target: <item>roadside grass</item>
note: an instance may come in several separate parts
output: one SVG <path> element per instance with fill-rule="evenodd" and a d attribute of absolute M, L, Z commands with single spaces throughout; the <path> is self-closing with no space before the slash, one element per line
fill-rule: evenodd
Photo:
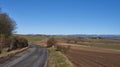
<path fill-rule="evenodd" d="M 3 54 L 7 53 L 8 48 L 3 48 L 1 54 Z"/>
<path fill-rule="evenodd" d="M 1 55 L 0 53 L 0 59 L 3 58 L 5 58 L 9 56 L 12 56 L 23 51 L 28 49 L 28 47 L 24 47 L 26 48 L 18 49 L 13 51 L 7 52 L 5 48 L 2 53 Z"/>
<path fill-rule="evenodd" d="M 90 46 L 94 47 L 103 48 L 113 49 L 120 50 L 120 46 L 118 45 L 110 45 L 104 44 L 106 45 L 94 44 L 78 44 L 81 45 Z"/>
<path fill-rule="evenodd" d="M 70 63 L 68 62 L 69 60 L 64 56 L 63 55 L 61 52 L 55 50 L 55 48 L 51 47 L 53 48 L 48 48 L 49 52 L 49 55 L 47 67 L 72 67 Z"/>

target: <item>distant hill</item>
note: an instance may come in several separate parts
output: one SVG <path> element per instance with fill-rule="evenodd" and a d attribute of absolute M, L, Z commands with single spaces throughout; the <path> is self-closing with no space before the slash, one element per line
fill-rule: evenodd
<path fill-rule="evenodd" d="M 14 34 L 17 35 L 21 36 L 19 35 L 24 36 L 35 36 L 46 37 L 53 36 L 57 36 L 61 37 L 62 36 L 62 37 L 67 36 L 80 37 L 99 37 L 112 39 L 120 39 L 120 35 L 92 35 L 80 34 L 67 35 L 51 35 L 38 34 L 28 34 L 24 35 L 18 34 Z"/>
<path fill-rule="evenodd" d="M 66 36 L 70 36 L 83 37 L 100 37 L 105 38 L 116 39 L 120 39 L 120 35 L 82 35 L 78 34 L 76 35 L 68 35 Z"/>

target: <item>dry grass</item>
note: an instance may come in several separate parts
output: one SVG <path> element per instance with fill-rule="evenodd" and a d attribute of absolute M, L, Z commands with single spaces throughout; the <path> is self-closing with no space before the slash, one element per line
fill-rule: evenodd
<path fill-rule="evenodd" d="M 29 48 L 28 47 L 24 47 L 26 48 L 18 49 L 13 51 L 7 52 L 3 52 L 1 55 L 0 53 L 0 58 L 4 58 L 10 56 L 12 56 L 25 50 Z"/>

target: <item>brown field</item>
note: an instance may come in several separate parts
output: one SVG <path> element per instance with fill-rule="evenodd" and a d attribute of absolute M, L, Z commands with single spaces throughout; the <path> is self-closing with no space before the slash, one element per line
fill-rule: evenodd
<path fill-rule="evenodd" d="M 77 67 L 120 67 L 120 40 L 103 39 L 86 39 L 86 38 L 82 40 L 78 40 L 77 43 L 74 43 L 74 40 L 72 40 L 68 43 L 70 44 L 67 44 L 67 39 L 60 38 L 62 39 L 56 39 L 58 40 L 58 44 L 64 46 L 66 46 L 71 45 L 71 46 L 70 50 L 66 53 L 66 55 L 71 62 Z M 37 42 L 36 40 L 36 43 L 42 46 L 44 45 L 45 47 L 46 43 L 47 40 L 42 40 L 44 41 L 39 41 Z"/>
<path fill-rule="evenodd" d="M 67 57 L 69 58 L 72 63 L 73 63 L 78 67 L 120 67 L 120 50 L 107 49 L 94 47 L 86 46 L 80 46 L 74 45 L 74 47 L 73 45 L 67 54 L 66 52 Z"/>
<path fill-rule="evenodd" d="M 72 37 L 69 37 L 65 38 L 60 38 L 56 39 L 61 43 L 64 43 L 75 44 L 79 45 L 90 46 L 102 48 L 108 48 L 113 49 L 120 50 L 120 39 L 98 39 L 86 38 Z"/>

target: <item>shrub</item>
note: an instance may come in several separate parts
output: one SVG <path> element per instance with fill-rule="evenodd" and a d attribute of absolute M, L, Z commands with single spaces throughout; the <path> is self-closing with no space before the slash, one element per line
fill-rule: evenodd
<path fill-rule="evenodd" d="M 47 42 L 47 47 L 51 47 L 56 45 L 57 44 L 57 40 L 56 42 L 55 38 L 49 38 Z"/>
<path fill-rule="evenodd" d="M 20 48 L 27 47 L 28 45 L 28 41 L 24 38 L 17 38 L 17 47 Z"/>
<path fill-rule="evenodd" d="M 56 51 L 63 51 L 64 49 L 64 47 L 63 46 L 59 46 L 59 45 L 55 47 L 56 49 Z"/>
<path fill-rule="evenodd" d="M 8 51 L 14 50 L 18 48 L 23 48 L 28 46 L 28 40 L 24 38 L 18 37 L 12 37 L 11 40 L 11 45 L 10 43 Z"/>
<path fill-rule="evenodd" d="M 70 50 L 71 46 L 70 45 L 66 47 L 64 46 L 57 45 L 55 48 L 56 48 L 56 51 L 61 51 L 62 53 L 66 53 Z"/>

